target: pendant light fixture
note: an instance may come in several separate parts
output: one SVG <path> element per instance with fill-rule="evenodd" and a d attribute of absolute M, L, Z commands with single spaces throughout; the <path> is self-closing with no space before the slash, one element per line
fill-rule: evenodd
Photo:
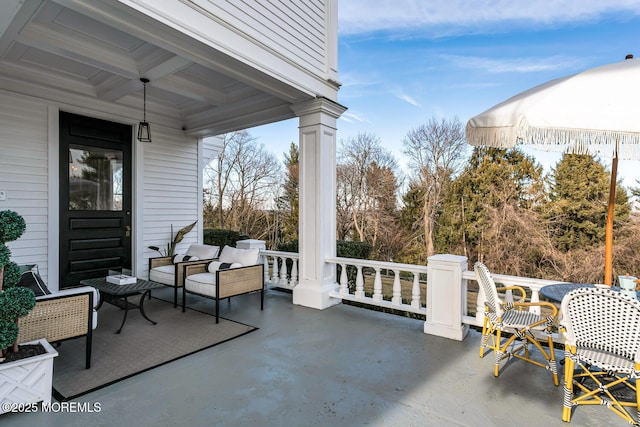
<path fill-rule="evenodd" d="M 146 85 L 150 80 L 146 78 L 140 78 L 140 80 L 143 84 L 143 98 L 144 102 L 143 107 L 143 121 L 138 124 L 138 130 L 137 139 L 142 142 L 151 142 L 150 128 L 149 124 L 146 120 Z"/>

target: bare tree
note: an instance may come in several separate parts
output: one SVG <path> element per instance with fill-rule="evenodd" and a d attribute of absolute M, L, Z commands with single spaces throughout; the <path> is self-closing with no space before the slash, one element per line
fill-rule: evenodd
<path fill-rule="evenodd" d="M 268 229 L 269 224 L 273 224 L 272 220 L 266 217 L 269 211 L 269 205 L 274 199 L 274 193 L 281 176 L 280 164 L 272 154 L 268 152 L 245 130 L 223 135 L 223 148 L 216 161 L 208 167 L 207 172 L 211 185 L 208 191 L 211 195 L 211 208 L 215 210 L 217 226 L 221 228 L 233 229 L 257 238 L 268 236 L 271 230 Z"/>
<path fill-rule="evenodd" d="M 391 153 L 382 147 L 379 139 L 372 134 L 360 133 L 356 137 L 341 141 L 337 170 L 337 186 L 338 190 L 337 207 L 337 220 L 338 236 L 344 238 L 349 236 L 357 240 L 371 243 L 377 256 L 381 255 L 380 247 L 390 246 L 383 240 L 398 233 L 384 231 L 391 227 L 397 229 L 397 203 L 396 203 L 398 184 L 396 176 L 397 170 L 397 162 Z"/>
<path fill-rule="evenodd" d="M 467 147 L 462 124 L 457 118 L 452 120 L 431 118 L 427 123 L 410 131 L 403 141 L 403 152 L 409 159 L 410 170 L 414 171 L 410 177 L 411 183 L 414 187 L 422 189 L 423 201 L 423 208 L 421 217 L 415 219 L 422 222 L 427 256 L 434 255 L 433 234 L 438 208 L 454 176 L 459 173 L 467 156 Z"/>

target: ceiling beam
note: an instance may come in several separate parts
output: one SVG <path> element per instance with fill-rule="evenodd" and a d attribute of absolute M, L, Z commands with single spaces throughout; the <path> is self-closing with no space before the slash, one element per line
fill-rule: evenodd
<path fill-rule="evenodd" d="M 123 82 L 122 79 L 114 78 L 104 82 L 98 92 L 98 96 L 106 100 L 112 101 L 116 101 L 121 98 L 139 91 L 143 86 L 138 77 L 147 77 L 150 81 L 149 86 L 157 86 L 156 81 L 166 77 L 181 70 L 191 64 L 191 61 L 177 56 L 174 56 L 168 60 L 143 72 L 136 78 Z M 184 96 L 188 96 L 182 93 L 175 92 Z"/>
<path fill-rule="evenodd" d="M 227 97 L 225 93 L 201 82 L 181 76 L 176 75 L 172 75 L 156 81 L 152 82 L 154 86 L 201 102 L 216 106 L 227 102 Z"/>
<path fill-rule="evenodd" d="M 30 26 L 16 35 L 16 41 L 32 47 L 88 65 L 128 78 L 139 78 L 138 65 L 134 59 L 106 44 L 79 38 L 77 34 L 71 32 L 55 30 L 33 22 Z"/>

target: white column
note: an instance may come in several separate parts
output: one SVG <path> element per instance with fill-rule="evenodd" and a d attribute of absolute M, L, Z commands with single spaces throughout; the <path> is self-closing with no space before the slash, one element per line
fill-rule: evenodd
<path fill-rule="evenodd" d="M 319 98 L 293 106 L 292 109 L 299 118 L 299 150 L 300 154 L 299 203 L 299 284 L 293 289 L 293 303 L 313 308 L 324 309 L 340 302 L 340 299 L 329 298 L 329 293 L 337 288 L 335 266 L 325 263 L 325 258 L 336 256 L 336 120 L 347 109 L 327 99 Z"/>
<path fill-rule="evenodd" d="M 468 325 L 462 323 L 462 316 L 466 309 L 466 280 L 462 280 L 462 273 L 467 270 L 467 257 L 451 255 L 435 255 L 428 258 L 427 271 L 427 315 L 424 327 L 425 333 L 462 341 L 469 329 Z"/>

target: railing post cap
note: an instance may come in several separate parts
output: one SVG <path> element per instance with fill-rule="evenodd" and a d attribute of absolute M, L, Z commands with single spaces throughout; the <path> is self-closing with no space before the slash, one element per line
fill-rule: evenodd
<path fill-rule="evenodd" d="M 466 263 L 469 257 L 456 255 L 446 254 L 438 254 L 432 256 L 428 258 L 428 262 L 451 262 L 460 263 L 464 262 Z"/>

